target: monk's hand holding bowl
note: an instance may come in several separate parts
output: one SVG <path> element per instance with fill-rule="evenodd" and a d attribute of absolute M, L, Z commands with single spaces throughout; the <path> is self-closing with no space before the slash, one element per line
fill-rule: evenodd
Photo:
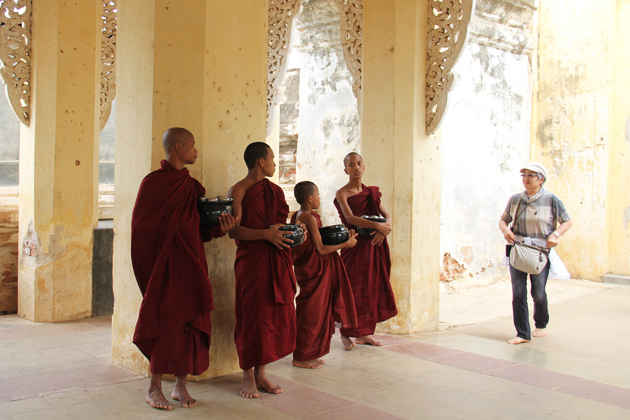
<path fill-rule="evenodd" d="M 349 239 L 345 242 L 346 248 L 350 248 L 354 247 L 357 243 L 357 239 L 356 239 L 358 235 L 353 229 L 350 229 L 348 233 L 349 235 Z"/>
<path fill-rule="evenodd" d="M 264 239 L 270 242 L 278 248 L 280 249 L 289 247 L 289 244 L 293 244 L 293 240 L 287 238 L 283 236 L 283 232 L 279 230 L 279 227 L 283 226 L 282 222 L 274 225 L 264 231 Z"/>
<path fill-rule="evenodd" d="M 391 223 L 376 223 L 375 229 L 376 229 L 373 233 L 374 237 L 377 232 L 384 236 L 388 236 L 391 231 L 391 227 L 392 227 Z"/>
<path fill-rule="evenodd" d="M 225 234 L 233 228 L 237 224 L 240 217 L 235 217 L 228 213 L 222 213 L 219 219 L 219 225 L 221 230 L 223 234 Z"/>
<path fill-rule="evenodd" d="M 374 236 L 371 243 L 376 246 L 381 246 L 382 243 L 385 238 L 385 235 L 375 231 L 373 235 Z"/>

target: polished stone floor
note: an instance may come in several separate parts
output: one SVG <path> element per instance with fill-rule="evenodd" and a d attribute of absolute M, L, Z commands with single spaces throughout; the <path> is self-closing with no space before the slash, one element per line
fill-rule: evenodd
<path fill-rule="evenodd" d="M 57 324 L 37 324 L 12 316 L 0 316 L 0 419 L 160 419 L 164 418 L 205 419 L 344 419 L 630 419 L 630 286 L 572 281 L 551 281 L 548 287 L 551 319 L 547 337 L 534 339 L 531 343 L 515 346 L 506 343 L 514 334 L 511 318 L 509 283 L 501 283 L 455 294 L 441 294 L 440 332 L 410 336 L 380 336 L 384 343 L 382 348 L 359 346 L 346 353 L 336 335 L 324 369 L 309 370 L 292 367 L 289 357 L 271 364 L 267 371 L 285 388 L 282 395 L 262 394 L 260 399 L 246 400 L 238 396 L 241 375 L 233 374 L 189 385 L 190 392 L 199 402 L 197 407 L 185 410 L 173 402 L 174 409 L 167 412 L 154 409 L 144 402 L 148 378 L 110 364 L 110 318 L 96 318 Z M 165 391 L 170 391 L 173 382 L 165 382 Z"/>

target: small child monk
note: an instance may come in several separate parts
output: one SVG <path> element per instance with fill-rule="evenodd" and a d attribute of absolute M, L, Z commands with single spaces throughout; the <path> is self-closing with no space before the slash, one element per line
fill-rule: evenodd
<path fill-rule="evenodd" d="M 363 159 L 358 153 L 352 152 L 344 157 L 344 172 L 349 176 L 348 183 L 338 190 L 334 202 L 343 223 L 349 228 L 356 226 L 375 229 L 372 239 L 365 239 L 359 236 L 355 247 L 342 250 L 341 255 L 351 284 L 354 297 L 358 323 L 356 327 L 340 329 L 342 341 L 346 350 L 352 349 L 356 343 L 377 346 L 382 346 L 381 342 L 372 337 L 377 323 L 387 320 L 398 313 L 390 282 L 391 262 L 389 248 L 386 237 L 391 231 L 392 218 L 381 203 L 381 193 L 378 187 L 374 186 L 369 187 L 362 184 L 362 177 L 365 171 Z M 382 215 L 387 220 L 384 224 L 360 218 L 364 215 Z M 356 337 L 354 342 L 350 337 Z"/>
<path fill-rule="evenodd" d="M 301 207 L 291 218 L 292 223 L 300 222 L 305 225 L 309 233 L 303 244 L 292 249 L 293 264 L 300 291 L 296 299 L 296 308 L 297 328 L 296 343 L 292 364 L 297 367 L 316 369 L 322 367 L 326 363 L 319 358 L 330 352 L 331 338 L 335 331 L 335 321 L 346 327 L 356 324 L 356 314 L 352 292 L 346 271 L 337 251 L 352 248 L 357 244 L 356 233 L 351 229 L 349 233 L 349 238 L 346 242 L 336 245 L 323 245 L 319 229 L 322 225 L 320 216 L 314 211 L 321 205 L 318 187 L 310 181 L 304 181 L 297 184 L 294 189 L 295 198 Z"/>

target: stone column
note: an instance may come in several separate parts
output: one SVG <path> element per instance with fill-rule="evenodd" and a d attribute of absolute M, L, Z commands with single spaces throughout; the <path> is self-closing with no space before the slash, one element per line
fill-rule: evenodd
<path fill-rule="evenodd" d="M 440 209 L 440 149 L 439 136 L 427 136 L 425 129 L 425 94 L 428 6 L 425 0 L 406 1 L 400 0 L 364 0 L 363 47 L 363 73 L 362 154 L 366 167 L 365 184 L 378 185 L 383 193 L 383 205 L 393 216 L 393 231 L 389 238 L 392 261 L 392 283 L 400 315 L 384 324 L 385 332 L 404 334 L 438 329 Z"/>
<path fill-rule="evenodd" d="M 195 136 L 199 153 L 197 163 L 188 167 L 192 175 L 203 183 L 209 196 L 225 195 L 229 187 L 247 173 L 242 155 L 247 143 L 265 140 L 266 98 L 267 2 L 253 5 L 248 1 L 197 0 L 188 2 L 174 2 L 163 0 L 135 0 L 122 3 L 118 10 L 118 84 L 116 142 L 116 193 L 114 257 L 114 281 L 115 307 L 113 321 L 112 355 L 115 362 L 133 370 L 148 373 L 148 363 L 131 342 L 141 300 L 130 260 L 130 227 L 131 215 L 140 182 L 152 170 L 157 168 L 164 155 L 161 144 L 162 133 L 170 126 L 187 127 Z M 227 237 L 210 242 L 206 247 L 210 276 L 214 291 L 215 309 L 212 316 L 213 327 L 209 370 L 201 378 L 232 372 L 239 368 L 233 339 L 234 321 L 234 243 Z"/>
<path fill-rule="evenodd" d="M 630 156 L 630 103 L 628 99 L 630 95 L 630 79 L 627 72 L 630 67 L 630 58 L 627 53 L 630 49 L 630 30 L 626 23 L 630 17 L 630 0 L 616 1 L 615 24 L 610 25 L 614 30 L 613 40 L 612 75 L 611 93 L 612 97 L 612 124 L 608 152 L 608 174 L 606 228 L 608 235 L 608 262 L 606 272 L 613 275 L 630 276 L 630 206 L 630 165 L 628 165 L 628 156 Z"/>
<path fill-rule="evenodd" d="M 22 126 L 20 142 L 20 188 L 19 209 L 21 249 L 19 259 L 19 290 L 18 315 L 37 322 L 57 322 L 91 316 L 92 278 L 92 240 L 93 228 L 97 223 L 99 94 L 101 43 L 101 2 L 96 0 L 69 3 L 58 0 L 33 3 L 33 39 L 31 118 L 30 127 Z"/>

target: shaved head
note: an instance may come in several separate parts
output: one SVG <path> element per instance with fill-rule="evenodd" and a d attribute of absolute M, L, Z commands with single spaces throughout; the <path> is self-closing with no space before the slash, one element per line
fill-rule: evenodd
<path fill-rule="evenodd" d="M 307 181 L 302 181 L 295 185 L 294 190 L 294 195 L 298 204 L 302 205 L 306 200 L 310 196 L 314 193 L 316 186 L 313 182 Z"/>
<path fill-rule="evenodd" d="M 350 158 L 355 155 L 362 159 L 361 155 L 355 152 L 350 152 L 345 156 L 343 160 L 344 166 L 344 168 L 347 164 Z"/>
<path fill-rule="evenodd" d="M 164 151 L 168 154 L 172 149 L 176 143 L 181 143 L 183 139 L 189 136 L 193 136 L 191 132 L 184 128 L 178 127 L 169 128 L 164 134 L 162 141 Z"/>

